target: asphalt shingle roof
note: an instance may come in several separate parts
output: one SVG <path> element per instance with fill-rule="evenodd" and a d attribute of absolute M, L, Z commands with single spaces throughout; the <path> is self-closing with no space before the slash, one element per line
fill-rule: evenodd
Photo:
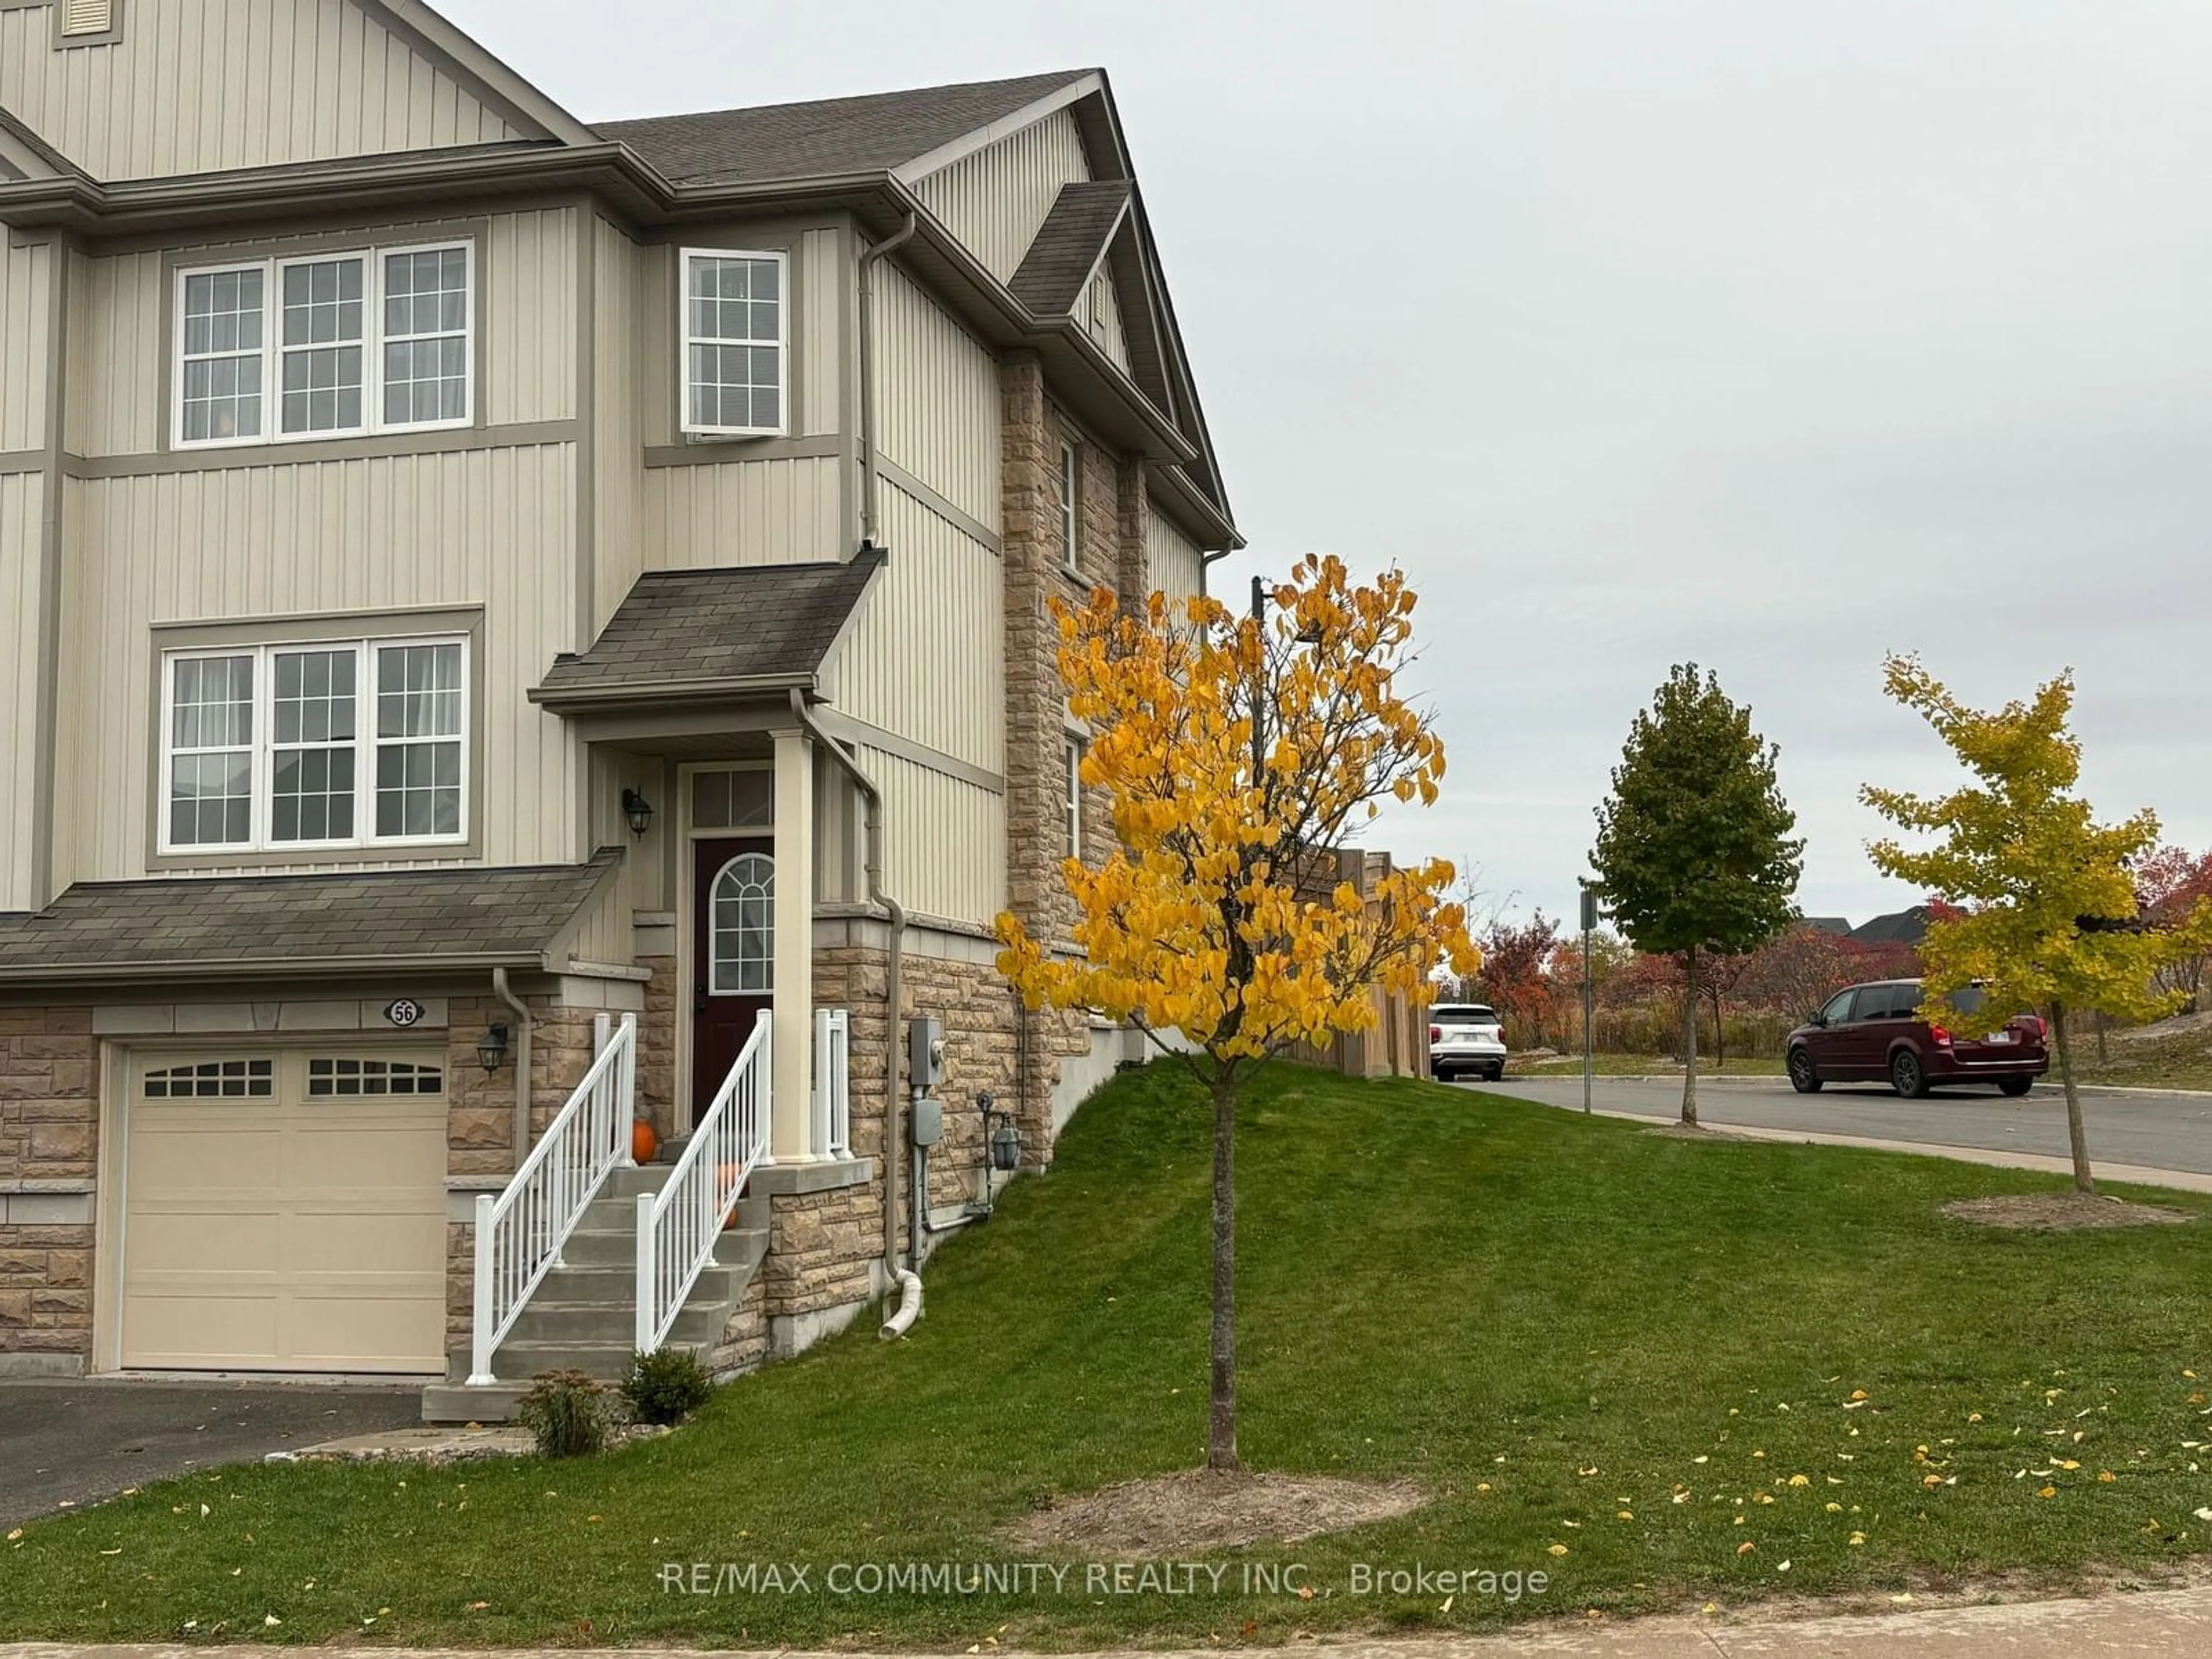
<path fill-rule="evenodd" d="M 1127 180 L 1070 182 L 1063 186 L 1010 283 L 1011 291 L 1037 317 L 1065 315 L 1073 310 L 1086 279 L 1097 265 L 1130 197 Z"/>
<path fill-rule="evenodd" d="M 533 698 L 555 704 L 574 693 L 738 680 L 808 680 L 817 672 L 888 556 L 880 550 L 868 550 L 850 561 L 650 572 L 640 578 L 588 652 L 559 655 Z"/>
<path fill-rule="evenodd" d="M 419 957 L 537 958 L 593 898 L 621 854 L 610 850 L 583 865 L 240 878 L 178 878 L 72 885 L 44 912 L 0 915 L 0 978 L 35 979 L 41 970 L 111 967 L 118 970 Z"/>
<path fill-rule="evenodd" d="M 1024 107 L 1090 71 L 1071 70 L 1024 77 L 781 105 L 600 123 L 593 130 L 604 138 L 624 143 L 673 183 L 698 185 L 768 182 L 890 171 Z"/>

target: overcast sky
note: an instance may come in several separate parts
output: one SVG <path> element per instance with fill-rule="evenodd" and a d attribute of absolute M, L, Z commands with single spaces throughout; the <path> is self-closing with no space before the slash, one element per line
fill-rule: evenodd
<path fill-rule="evenodd" d="M 1110 73 L 1249 557 L 1216 568 L 1223 592 L 1312 549 L 1412 573 L 1429 651 L 1415 677 L 1435 706 L 1452 758 L 1443 804 L 1387 821 L 1377 844 L 1480 864 L 1489 888 L 1568 911 L 1628 720 L 1678 659 L 1711 665 L 1781 750 L 1782 784 L 1808 841 L 1802 908 L 1861 921 L 1918 896 L 1875 875 L 1862 848 L 1880 826 L 1856 801 L 1863 781 L 1939 787 L 1950 775 L 1930 734 L 1880 695 L 1883 651 L 1917 648 L 1964 696 L 1994 704 L 2072 665 L 2087 792 L 2106 817 L 2154 805 L 2172 841 L 2212 843 L 2212 9 L 2189 0 L 1479 0 L 1436 5 L 1121 0 L 1110 8 L 867 1 L 778 6 L 702 0 L 441 0 L 453 17 L 586 119 L 809 98 L 1103 64 Z"/>

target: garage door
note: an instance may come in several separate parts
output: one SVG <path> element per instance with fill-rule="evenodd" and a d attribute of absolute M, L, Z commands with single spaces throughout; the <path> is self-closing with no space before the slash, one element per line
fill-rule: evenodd
<path fill-rule="evenodd" d="M 424 1373 L 444 1370 L 447 1122 L 443 1057 L 438 1050 L 328 1050 L 142 1054 L 136 1062 L 127 1130 L 120 1357 L 126 1368 Z"/>

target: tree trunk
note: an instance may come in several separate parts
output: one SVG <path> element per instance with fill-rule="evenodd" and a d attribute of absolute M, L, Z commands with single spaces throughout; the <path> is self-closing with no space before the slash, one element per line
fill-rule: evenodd
<path fill-rule="evenodd" d="M 2065 1011 L 2062 1004 L 2052 1002 L 2051 1023 L 2056 1043 L 2066 1105 L 2070 1152 L 2075 1188 L 2083 1194 L 2094 1194 L 2096 1188 L 2087 1144 L 2081 1101 L 2073 1067 Z"/>
<path fill-rule="evenodd" d="M 2107 1034 L 2110 1022 L 2108 1018 L 2101 1011 L 2097 1013 L 2097 1024 L 2096 1029 L 2098 1060 L 2100 1066 L 2108 1064 Z"/>
<path fill-rule="evenodd" d="M 1237 1443 L 1237 1404 L 1235 1304 L 1235 1231 L 1234 1142 L 1236 1088 L 1232 1080 L 1217 1079 L 1213 1086 L 1213 1176 L 1212 1215 L 1212 1264 L 1210 1399 L 1207 1466 L 1218 1471 L 1240 1468 Z"/>
<path fill-rule="evenodd" d="M 1717 985 L 1713 999 L 1716 1018 L 1716 1071 L 1722 1073 L 1725 1069 L 1725 1040 L 1724 1020 L 1722 996 Z"/>
<path fill-rule="evenodd" d="M 1680 1122 L 1693 1127 L 1698 1125 L 1697 1096 L 1698 1030 L 1701 1012 L 1697 982 L 1697 955 L 1694 946 L 1685 952 L 1685 1078 Z"/>

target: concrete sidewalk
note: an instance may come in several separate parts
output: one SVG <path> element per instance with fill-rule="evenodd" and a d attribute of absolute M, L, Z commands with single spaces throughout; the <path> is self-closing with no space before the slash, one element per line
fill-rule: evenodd
<path fill-rule="evenodd" d="M 2135 1594 L 2109 1593 L 2093 1598 L 1976 1606 L 1789 1621 L 1692 1615 L 1550 1628 L 1492 1637 L 1298 1641 L 1282 1652 L 1327 1652 L 1330 1659 L 1513 1659 L 1516 1655 L 1567 1659 L 2071 1659 L 2105 1655 L 2197 1656 L 2212 1653 L 2212 1587 Z M 208 1646 L 0 1644 L 0 1659 L 204 1659 Z M 556 1650 L 504 1650 L 514 1659 L 653 1659 L 654 1655 L 697 1650 L 639 1649 L 601 1650 L 567 1648 Z M 376 1649 L 377 1659 L 483 1659 L 481 1651 Z M 802 1656 L 783 1650 L 780 1659 L 866 1659 L 858 1652 Z M 1127 1655 L 1065 1655 L 1059 1659 L 1128 1659 Z M 1201 1659 L 1201 1654 L 1161 1653 L 1145 1659 Z"/>

